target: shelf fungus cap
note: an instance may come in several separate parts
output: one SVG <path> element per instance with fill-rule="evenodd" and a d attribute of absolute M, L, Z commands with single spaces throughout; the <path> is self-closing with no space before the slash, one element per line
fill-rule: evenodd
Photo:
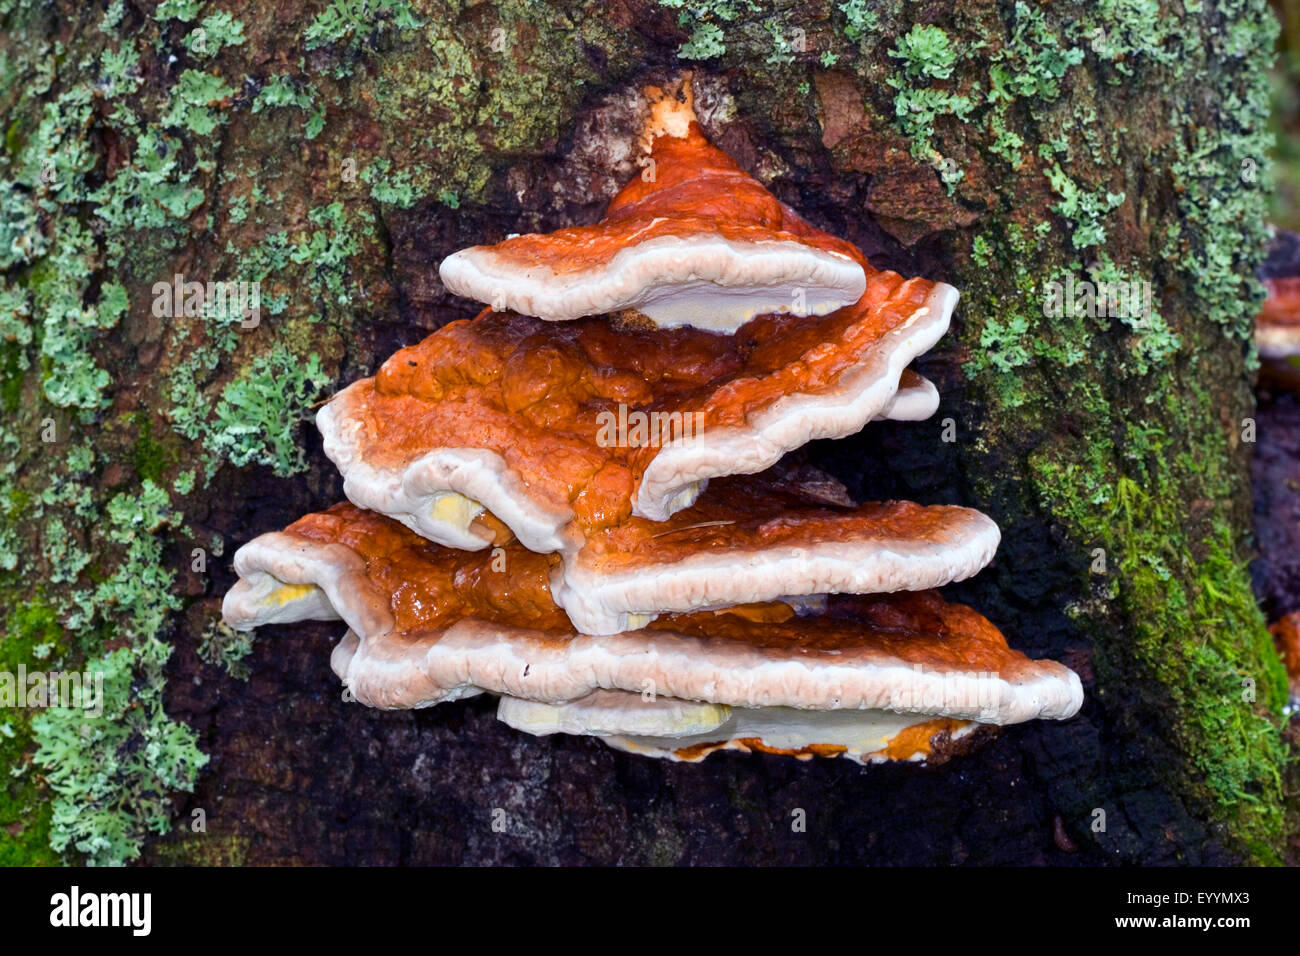
<path fill-rule="evenodd" d="M 473 606 L 510 584 L 516 606 L 525 592 L 535 615 L 548 615 L 558 605 L 564 624 L 583 634 L 614 634 L 642 629 L 663 615 L 762 604 L 767 620 L 782 620 L 823 605 L 828 594 L 862 594 L 931 589 L 972 576 L 992 560 L 1001 537 L 994 521 L 965 507 L 896 502 L 833 506 L 766 477 L 722 480 L 694 508 L 660 524 L 637 518 L 593 536 L 575 553 L 552 557 L 536 554 L 511 541 L 489 552 L 459 553 L 434 545 L 392 520 L 347 504 L 300 520 L 285 531 L 261 536 L 236 552 L 236 569 L 242 578 L 225 599 L 226 619 L 239 628 L 336 615 L 362 633 L 394 628 L 383 583 L 368 578 L 373 566 L 408 574 L 407 596 L 422 594 L 427 605 L 448 605 L 451 593 L 428 596 L 441 587 Z M 485 562 L 512 567 L 513 580 L 481 571 Z"/>
<path fill-rule="evenodd" d="M 1008 648 L 988 622 L 964 606 L 947 604 L 929 591 L 828 602 L 827 613 L 773 622 L 751 619 L 731 611 L 703 612 L 666 619 L 642 631 L 613 635 L 580 635 L 570 629 L 540 630 L 515 626 L 504 619 L 465 618 L 433 631 L 363 635 L 333 655 L 331 664 L 359 701 L 377 706 L 419 707 L 481 691 L 552 705 L 581 700 L 598 691 L 625 691 L 746 709 L 788 708 L 800 711 L 883 711 L 999 724 L 1073 716 L 1082 704 L 1082 690 L 1077 675 L 1053 661 L 1033 661 Z M 904 627 L 882 627 L 881 620 L 896 624 L 902 616 Z"/>
<path fill-rule="evenodd" d="M 940 396 L 936 387 L 930 380 L 910 369 L 905 369 L 900 378 L 898 388 L 894 396 L 886 407 L 874 416 L 875 421 L 925 421 L 934 415 L 940 405 Z"/>
<path fill-rule="evenodd" d="M 905 420 L 928 417 L 938 402 L 929 382 L 909 372 L 906 365 L 930 349 L 947 330 L 959 296 L 955 288 L 915 278 L 902 282 L 879 300 L 870 291 L 862 300 L 836 314 L 847 317 L 840 338 L 860 341 L 851 361 L 836 362 L 833 370 L 814 378 L 815 388 L 798 379 L 810 369 L 808 363 L 769 376 L 769 381 L 784 383 L 784 390 L 767 402 L 750 404 L 743 418 L 725 419 L 693 440 L 669 443 L 647 463 L 638 484 L 632 513 L 661 522 L 679 508 L 678 502 L 703 480 L 724 475 L 751 474 L 767 469 L 788 452 L 813 440 L 842 438 L 856 433 L 872 420 L 887 415 Z M 812 350 L 807 356 L 815 367 L 819 356 Z M 900 397 L 900 385 L 906 375 L 907 388 Z"/>
<path fill-rule="evenodd" d="M 240 629 L 275 620 L 341 619 L 351 628 L 330 661 L 358 701 L 375 707 L 418 708 L 484 691 L 535 702 L 563 705 L 601 691 L 625 691 L 736 708 L 793 708 L 799 710 L 881 710 L 991 723 L 1071 717 L 1082 703 L 1079 678 L 1057 662 L 1031 660 L 1009 648 L 998 630 L 970 608 L 946 602 L 932 591 L 828 598 L 820 611 L 800 616 L 765 605 L 667 616 L 640 631 L 598 636 L 577 634 L 549 594 L 546 575 L 554 560 L 516 547 L 505 551 L 501 566 L 490 556 L 446 549 L 420 540 L 398 524 L 343 504 L 246 545 L 235 558 L 242 577 L 222 606 L 229 624 Z"/>
<path fill-rule="evenodd" d="M 661 523 L 636 518 L 592 535 L 578 552 L 566 555 L 552 573 L 551 592 L 580 633 L 609 634 L 642 627 L 662 614 L 772 602 L 830 594 L 864 594 L 936 588 L 974 575 L 992 560 L 1001 538 L 996 522 L 974 509 L 943 505 L 926 506 L 899 501 L 838 508 L 818 506 L 798 493 L 786 492 L 767 475 L 713 482 L 694 506 Z"/>
<path fill-rule="evenodd" d="M 617 329 L 599 318 L 559 324 L 488 309 L 474 320 L 452 323 L 389 358 L 376 376 L 353 383 L 316 414 L 326 453 L 341 472 L 349 500 L 395 518 L 427 538 L 452 547 L 477 550 L 499 542 L 503 528 L 537 552 L 571 552 L 581 547 L 587 532 L 636 515 L 660 522 L 694 503 L 710 478 L 761 472 L 810 440 L 846 437 L 881 417 L 915 420 L 932 414 L 939 398 L 933 385 L 906 367 L 945 333 L 958 293 L 944 284 L 876 272 L 867 293 L 854 305 L 823 317 L 761 316 L 732 337 L 690 329 Z"/>
<path fill-rule="evenodd" d="M 491 246 L 475 246 L 446 257 L 440 269 L 442 280 L 449 290 L 491 305 L 548 320 L 572 320 L 583 316 L 632 311 L 662 329 L 685 325 L 730 333 L 758 314 L 786 312 L 801 316 L 825 314 L 858 300 L 867 284 L 863 261 L 850 246 L 809 228 L 724 153 L 708 144 L 694 116 L 688 80 L 674 91 L 650 90 L 650 117 L 643 134 L 642 172 L 612 200 L 602 222 L 540 234 L 520 235 Z"/>

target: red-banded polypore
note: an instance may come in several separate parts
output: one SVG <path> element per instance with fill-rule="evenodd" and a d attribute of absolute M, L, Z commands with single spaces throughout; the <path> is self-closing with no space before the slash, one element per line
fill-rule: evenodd
<path fill-rule="evenodd" d="M 443 283 L 454 292 L 491 305 L 550 320 L 632 311 L 662 329 L 685 325 L 731 333 L 757 315 L 786 312 L 801 316 L 823 314 L 857 301 L 866 287 L 870 267 L 853 246 L 812 228 L 706 140 L 693 114 L 689 81 L 671 92 L 656 91 L 643 138 L 643 171 L 612 200 L 601 223 L 548 233 L 514 236 L 493 246 L 476 246 L 446 257 L 440 270 Z"/>
<path fill-rule="evenodd" d="M 818 504 L 763 477 L 718 479 L 693 506 L 660 523 L 637 517 L 591 534 L 578 552 L 564 554 L 551 575 L 552 594 L 580 633 L 606 634 L 639 628 L 659 615 L 829 594 L 867 594 L 936 588 L 972 576 L 992 560 L 1001 536 L 995 523 L 980 512 L 964 507 L 893 502 L 841 507 Z"/>
<path fill-rule="evenodd" d="M 317 415 L 326 453 L 339 468 L 349 502 L 253 540 L 235 555 L 240 582 L 225 597 L 224 616 L 238 629 L 308 619 L 343 620 L 349 628 L 331 662 L 358 701 L 380 707 L 421 707 L 482 692 L 498 695 L 501 720 L 528 733 L 587 733 L 633 753 L 695 761 L 720 748 L 799 755 L 842 754 L 862 762 L 949 755 L 976 725 L 1073 716 L 1082 702 L 1081 682 L 1067 667 L 1014 652 L 991 622 L 931 590 L 974 574 L 992 559 L 1000 535 L 993 521 L 971 508 L 898 502 L 856 504 L 825 479 L 791 483 L 777 466 L 783 456 L 815 439 L 847 437 L 877 419 L 920 420 L 937 410 L 938 390 L 907 366 L 946 332 L 958 293 L 943 283 L 874 270 L 857 249 L 806 224 L 707 142 L 690 113 L 690 97 L 656 94 L 645 138 L 648 175 L 624 188 L 599 224 L 467 250 L 443 264 L 448 287 L 494 303 L 473 320 L 457 321 L 390 357 L 376 374 L 341 391 Z"/>
<path fill-rule="evenodd" d="M 510 313 L 485 312 L 473 320 L 456 322 L 392 356 L 374 377 L 361 380 L 335 396 L 317 415 L 325 450 L 344 477 L 346 495 L 359 505 L 391 515 L 431 539 L 457 548 L 486 548 L 498 534 L 482 517 L 488 512 L 528 547 L 542 551 L 576 551 L 590 530 L 609 526 L 635 515 L 658 521 L 693 503 L 710 478 L 763 471 L 788 452 L 816 439 L 846 437 L 880 416 L 914 420 L 933 413 L 938 395 L 928 381 L 905 370 L 908 363 L 931 347 L 946 330 L 957 293 L 948 286 L 883 273 L 858 302 L 827 317 L 761 316 L 730 337 L 687 328 L 657 331 L 614 326 L 604 318 L 552 324 Z"/>
<path fill-rule="evenodd" d="M 1065 718 L 1077 711 L 1083 697 L 1077 676 L 1056 662 L 1031 660 L 1009 648 L 998 630 L 970 608 L 946 602 L 931 590 L 830 598 L 818 606 L 778 601 L 661 617 L 642 630 L 611 635 L 580 635 L 550 596 L 548 581 L 555 559 L 511 544 L 494 553 L 450 549 L 426 541 L 390 519 L 344 504 L 253 540 L 235 555 L 241 580 L 225 597 L 226 620 L 239 629 L 309 619 L 343 621 L 350 630 L 333 653 L 332 664 L 358 701 L 377 707 L 414 709 L 487 691 L 502 696 L 501 719 L 532 733 L 577 732 L 607 738 L 613 746 L 654 755 L 696 760 L 717 747 L 743 747 L 796 754 L 839 753 L 862 760 L 925 757 L 935 736 L 947 740 L 966 733 L 965 721 L 1001 724 L 1040 718 Z"/>

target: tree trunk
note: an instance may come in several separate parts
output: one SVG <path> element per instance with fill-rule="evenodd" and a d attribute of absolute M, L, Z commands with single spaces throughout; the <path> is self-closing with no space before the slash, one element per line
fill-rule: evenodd
<path fill-rule="evenodd" d="M 669 0 L 578 2 L 386 0 L 264 3 L 131 0 L 105 5 L 0 0 L 2 362 L 6 464 L 0 475 L 3 666 L 77 666 L 122 648 L 136 674 L 120 716 L 123 738 L 61 749 L 59 721 L 14 717 L 0 754 L 26 771 L 0 791 L 0 856 L 46 860 L 49 843 L 99 859 L 128 858 L 152 822 L 148 859 L 268 862 L 1049 863 L 1274 861 L 1286 854 L 1284 678 L 1249 586 L 1252 329 L 1267 191 L 1266 76 L 1277 28 L 1263 0 L 1171 0 L 1123 3 Z M 486 699 L 389 714 L 344 703 L 327 661 L 338 626 L 263 628 L 249 653 L 215 625 L 235 546 L 342 498 L 341 483 L 307 418 L 314 403 L 446 322 L 478 311 L 441 288 L 436 265 L 461 246 L 591 221 L 630 176 L 631 94 L 691 67 L 702 121 L 712 139 L 810 222 L 856 242 L 877 266 L 952 282 L 964 295 L 950 334 L 918 364 L 944 396 L 934 421 L 873 424 L 857 437 L 804 451 L 859 496 L 970 504 L 992 514 L 1004 532 L 996 564 L 950 593 L 983 611 L 1029 656 L 1061 659 L 1083 676 L 1088 703 L 1075 720 L 1005 727 L 970 752 L 932 769 L 729 755 L 681 766 L 614 753 L 592 739 L 525 737 L 496 722 Z M 260 324 L 245 329 L 238 315 L 159 316 L 157 282 L 260 282 Z M 1150 308 L 1130 312 L 1077 298 L 1085 281 L 1150 292 Z M 106 791 L 89 780 L 104 752 L 133 755 Z M 212 760 L 201 770 L 182 723 Z M 175 648 L 164 671 L 153 635 Z M 794 809 L 807 811 L 807 832 L 791 831 Z"/>

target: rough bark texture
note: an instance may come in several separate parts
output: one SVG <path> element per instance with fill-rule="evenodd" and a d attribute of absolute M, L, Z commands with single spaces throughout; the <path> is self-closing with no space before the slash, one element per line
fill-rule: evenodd
<path fill-rule="evenodd" d="M 129 760 L 98 787 L 57 742 L 58 727 L 13 717 L 0 756 L 24 768 L 0 801 L 0 852 L 13 859 L 49 859 L 48 839 L 102 859 L 127 857 L 146 824 L 162 820 L 144 855 L 155 862 L 1208 863 L 1284 855 L 1287 754 L 1279 716 L 1286 686 L 1249 587 L 1252 323 L 1266 189 L 1264 73 L 1276 31 L 1263 0 L 1072 3 L 850 1 L 372 2 L 253 2 L 220 19 L 216 2 L 0 3 L 3 384 L 3 660 L 76 664 L 117 648 L 135 655 L 128 739 L 98 745 Z M 1010 727 L 944 766 L 926 769 L 727 755 L 683 767 L 613 753 L 594 740 L 526 738 L 497 723 L 479 699 L 416 713 L 376 713 L 343 703 L 327 661 L 338 627 L 265 628 L 233 675 L 210 661 L 239 649 L 212 629 L 236 545 L 339 499 L 342 487 L 305 418 L 312 402 L 438 326 L 477 310 L 439 286 L 437 262 L 462 245 L 593 220 L 629 176 L 635 90 L 689 65 L 695 68 L 702 120 L 714 141 L 812 222 L 856 242 L 876 265 L 953 282 L 965 296 L 951 334 L 919 365 L 944 395 L 934 422 L 872 425 L 858 437 L 804 452 L 860 495 L 970 504 L 990 512 L 1005 534 L 996 565 L 951 593 L 986 612 L 1025 653 L 1061 659 L 1083 675 L 1089 700 L 1075 721 Z M 262 324 L 249 330 L 222 316 L 155 317 L 153 285 L 180 272 L 190 281 L 261 281 Z M 1153 311 L 1129 318 L 1050 315 L 1051 282 L 1149 281 Z M 195 760 L 155 705 L 159 695 L 211 758 L 170 826 L 154 802 L 193 776 Z M 151 632 L 176 648 L 163 673 Z M 106 850 L 97 830 L 123 826 Z"/>

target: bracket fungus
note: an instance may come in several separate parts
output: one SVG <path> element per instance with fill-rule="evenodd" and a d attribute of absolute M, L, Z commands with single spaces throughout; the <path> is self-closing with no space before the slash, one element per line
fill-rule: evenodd
<path fill-rule="evenodd" d="M 552 576 L 552 593 L 580 633 L 605 634 L 634 629 L 663 614 L 831 594 L 862 594 L 934 588 L 972 576 L 992 560 L 1001 536 L 995 523 L 980 512 L 957 506 L 922 506 L 908 502 L 875 503 L 851 507 L 817 506 L 802 496 L 775 488 L 770 479 L 730 478 L 711 486 L 694 506 L 658 523 L 636 517 L 592 535 L 578 552 L 564 555 Z"/>
<path fill-rule="evenodd" d="M 932 590 L 829 597 L 820 602 L 767 602 L 663 616 L 639 630 L 606 635 L 581 635 L 552 599 L 547 581 L 555 559 L 512 544 L 497 556 L 437 546 L 389 519 L 345 503 L 246 544 L 235 556 L 241 580 L 225 597 L 224 616 L 237 629 L 303 620 L 342 620 L 350 629 L 332 656 L 332 666 L 360 702 L 381 708 L 416 708 L 486 692 L 503 695 L 503 719 L 513 726 L 549 733 L 569 728 L 655 751 L 654 739 L 705 736 L 719 746 L 757 738 L 768 749 L 800 753 L 835 746 L 852 756 L 874 754 L 905 728 L 939 719 L 1000 723 L 1068 716 L 1082 703 L 1076 675 L 1053 661 L 1032 661 L 1010 648 L 994 626 L 967 606 L 946 602 Z M 690 750 L 704 741 L 687 739 L 670 753 Z M 661 707 L 638 706 L 643 694 Z"/>
<path fill-rule="evenodd" d="M 499 696 L 498 718 L 528 734 L 587 734 L 628 752 L 689 762 L 726 749 L 806 757 L 841 755 L 862 762 L 947 759 L 982 725 L 1071 717 L 1083 703 L 1080 678 L 1062 664 L 1026 658 L 974 609 L 943 600 L 934 589 L 973 575 L 991 561 L 1000 539 L 996 523 L 972 508 L 899 502 L 854 503 L 834 480 L 789 468 L 781 458 L 814 439 L 846 437 L 878 419 L 922 420 L 937 411 L 938 390 L 908 366 L 945 333 L 958 293 L 942 283 L 874 269 L 856 248 L 805 223 L 705 139 L 692 113 L 688 81 L 677 93 L 652 90 L 643 142 L 648 171 L 617 194 L 601 223 L 465 250 L 443 261 L 448 288 L 493 304 L 473 319 L 456 321 L 388 358 L 375 376 L 352 383 L 321 409 L 316 420 L 349 500 L 243 545 L 234 558 L 239 580 L 226 596 L 222 614 L 237 629 L 307 620 L 340 620 L 348 626 L 330 661 L 357 701 L 380 708 L 417 708 L 485 692 Z"/>
<path fill-rule="evenodd" d="M 957 744 L 981 726 L 975 722 L 904 714 L 881 710 L 801 710 L 794 708 L 730 708 L 615 691 L 600 691 L 574 702 L 556 705 L 501 696 L 497 718 L 516 729 L 542 737 L 557 732 L 601 737 L 611 747 L 634 754 L 694 763 L 719 750 L 758 752 L 808 759 L 814 756 L 842 756 L 863 764 L 902 761 L 940 763 L 958 750 Z"/>
<path fill-rule="evenodd" d="M 685 325 L 731 333 L 757 315 L 784 312 L 800 316 L 824 314 L 857 301 L 867 285 L 870 268 L 854 247 L 811 227 L 706 140 L 694 116 L 689 81 L 673 91 L 657 90 L 642 140 L 641 172 L 611 201 L 602 222 L 540 234 L 519 235 L 492 246 L 474 246 L 445 258 L 439 274 L 449 290 L 494 306 L 551 321 L 630 310 L 660 329 Z"/>
<path fill-rule="evenodd" d="M 580 548 L 586 533 L 637 516 L 660 521 L 693 503 L 710 478 L 759 472 L 813 439 L 848 437 L 879 416 L 914 420 L 934 411 L 938 394 L 929 382 L 905 368 L 945 333 L 957 295 L 950 286 L 888 274 L 892 279 L 872 285 L 858 302 L 825 317 L 760 316 L 731 337 L 692 329 L 651 330 L 620 327 L 601 317 L 554 325 L 516 314 L 485 311 L 472 321 L 456 321 L 387 359 L 376 376 L 358 381 L 334 397 L 317 414 L 325 451 L 343 475 L 346 495 L 359 505 L 391 515 L 431 539 L 457 548 L 486 548 L 497 534 L 481 517 L 487 511 L 534 551 L 571 551 Z"/>

